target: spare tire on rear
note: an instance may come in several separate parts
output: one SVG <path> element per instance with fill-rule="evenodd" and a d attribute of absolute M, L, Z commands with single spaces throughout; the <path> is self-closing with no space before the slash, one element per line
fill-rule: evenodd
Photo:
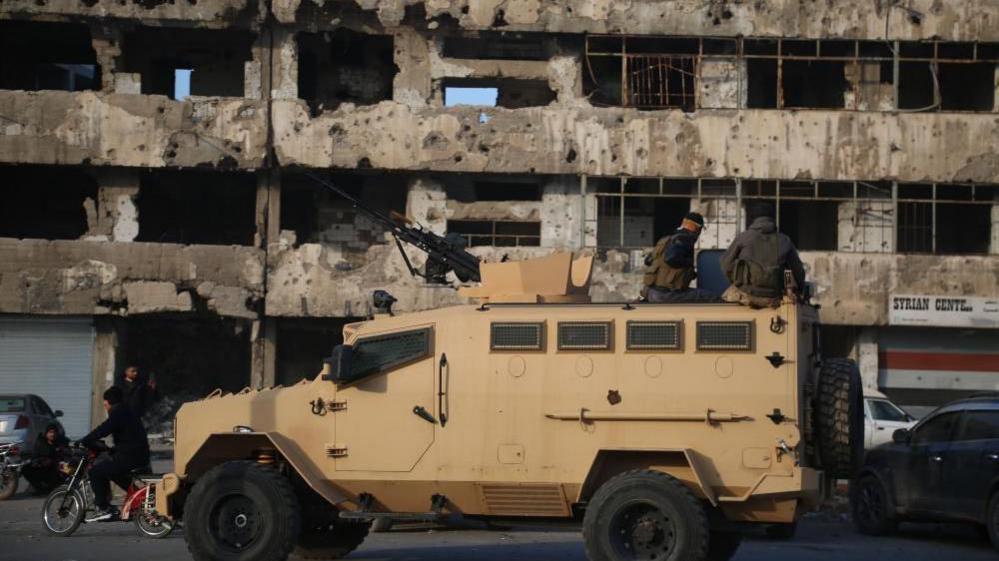
<path fill-rule="evenodd" d="M 862 463 L 864 435 L 862 384 L 859 369 L 854 361 L 849 359 L 836 358 L 823 360 L 818 376 L 815 409 L 815 425 L 819 460 L 828 477 L 836 479 L 850 479 Z"/>

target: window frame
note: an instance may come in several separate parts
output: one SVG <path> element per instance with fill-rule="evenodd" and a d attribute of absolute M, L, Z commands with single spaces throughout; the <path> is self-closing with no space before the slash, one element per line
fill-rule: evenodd
<path fill-rule="evenodd" d="M 935 444 L 948 443 L 953 442 L 958 427 L 962 421 L 961 417 L 965 411 L 962 410 L 952 410 L 935 415 L 927 419 L 912 429 L 911 442 L 912 446 L 926 446 Z M 918 439 L 920 431 L 925 428 L 925 426 L 946 416 L 955 416 L 956 420 L 951 428 L 949 433 L 945 439 L 921 442 Z"/>
<path fill-rule="evenodd" d="M 900 407 L 888 399 L 876 397 L 865 398 L 871 413 L 870 417 L 873 421 L 894 422 L 907 422 L 911 420 L 911 416 Z M 897 411 L 903 415 L 903 420 L 885 419 L 879 418 L 874 415 L 875 411 L 874 402 L 880 402 L 887 403 L 889 407 Z"/>
<path fill-rule="evenodd" d="M 558 352 L 613 352 L 614 348 L 614 324 L 613 320 L 566 320 L 557 322 L 556 331 L 556 347 Z M 602 326 L 606 333 L 606 343 L 600 347 L 589 345 L 579 345 L 567 346 L 563 345 L 562 337 L 563 327 L 584 326 Z"/>
<path fill-rule="evenodd" d="M 432 325 L 367 335 L 360 337 L 351 344 L 351 377 L 344 384 L 350 384 L 367 379 L 373 376 L 387 373 L 434 356 L 434 329 Z M 363 343 L 378 339 L 383 339 L 399 335 L 404 335 L 423 332 L 426 338 L 426 350 L 421 354 L 408 357 L 381 365 L 377 369 L 354 375 L 354 358 Z"/>
<path fill-rule="evenodd" d="M 490 352 L 545 352 L 547 340 L 546 321 L 494 321 L 490 322 L 489 333 L 489 348 Z M 538 344 L 536 347 L 518 346 L 509 346 L 497 347 L 495 343 L 495 331 L 496 327 L 504 327 L 506 326 L 535 326 L 538 330 Z"/>
<path fill-rule="evenodd" d="M 684 333 L 684 320 L 627 320 L 625 327 L 625 350 L 628 352 L 683 352 L 685 340 Z M 677 334 L 675 346 L 665 346 L 643 345 L 637 346 L 632 343 L 632 327 L 648 326 L 653 325 L 662 325 L 667 324 L 675 326 Z"/>
<path fill-rule="evenodd" d="M 954 442 L 977 442 L 993 440 L 999 440 L 999 429 L 994 436 L 982 438 L 970 438 L 968 439 L 962 438 L 966 430 L 969 418 L 976 413 L 982 413 L 995 415 L 999 416 L 999 410 L 993 409 L 968 409 L 963 411 L 951 441 Z"/>

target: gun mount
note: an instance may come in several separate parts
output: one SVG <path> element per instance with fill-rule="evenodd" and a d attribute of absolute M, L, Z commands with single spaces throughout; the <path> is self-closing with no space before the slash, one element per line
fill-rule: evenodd
<path fill-rule="evenodd" d="M 477 257 L 467 252 L 464 238 L 457 234 L 448 234 L 442 236 L 421 227 L 407 225 L 408 219 L 401 216 L 395 217 L 371 208 L 340 188 L 312 173 L 306 171 L 304 175 L 350 202 L 352 206 L 388 230 L 393 237 L 407 267 L 411 274 L 434 284 L 448 284 L 446 278 L 447 273 L 453 271 L 460 282 L 480 282 L 480 262 Z M 412 263 L 402 245 L 404 241 L 427 254 L 428 258 L 422 273 Z"/>

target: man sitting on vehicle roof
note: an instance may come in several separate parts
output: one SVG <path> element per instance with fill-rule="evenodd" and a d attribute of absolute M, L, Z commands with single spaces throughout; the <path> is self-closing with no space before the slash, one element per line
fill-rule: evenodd
<path fill-rule="evenodd" d="M 647 267 L 643 281 L 642 297 L 649 302 L 710 302 L 719 300 L 716 294 L 697 288 L 690 288 L 690 284 L 697 276 L 694 266 L 694 247 L 704 226 L 704 217 L 696 212 L 690 212 L 684 217 L 679 228 L 671 234 L 659 240 L 651 254 L 647 254 L 645 260 Z"/>

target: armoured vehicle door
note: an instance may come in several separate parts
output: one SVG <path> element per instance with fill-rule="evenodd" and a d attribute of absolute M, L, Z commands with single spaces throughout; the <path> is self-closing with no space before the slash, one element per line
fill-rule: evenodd
<path fill-rule="evenodd" d="M 433 443 L 435 430 L 434 415 L 434 329 L 431 324 L 385 333 L 363 335 L 353 344 L 349 363 L 350 381 L 338 385 L 336 395 L 339 410 L 335 414 L 335 443 L 327 448 L 327 454 L 333 458 L 336 471 L 376 471 L 403 472 L 410 471 Z"/>

